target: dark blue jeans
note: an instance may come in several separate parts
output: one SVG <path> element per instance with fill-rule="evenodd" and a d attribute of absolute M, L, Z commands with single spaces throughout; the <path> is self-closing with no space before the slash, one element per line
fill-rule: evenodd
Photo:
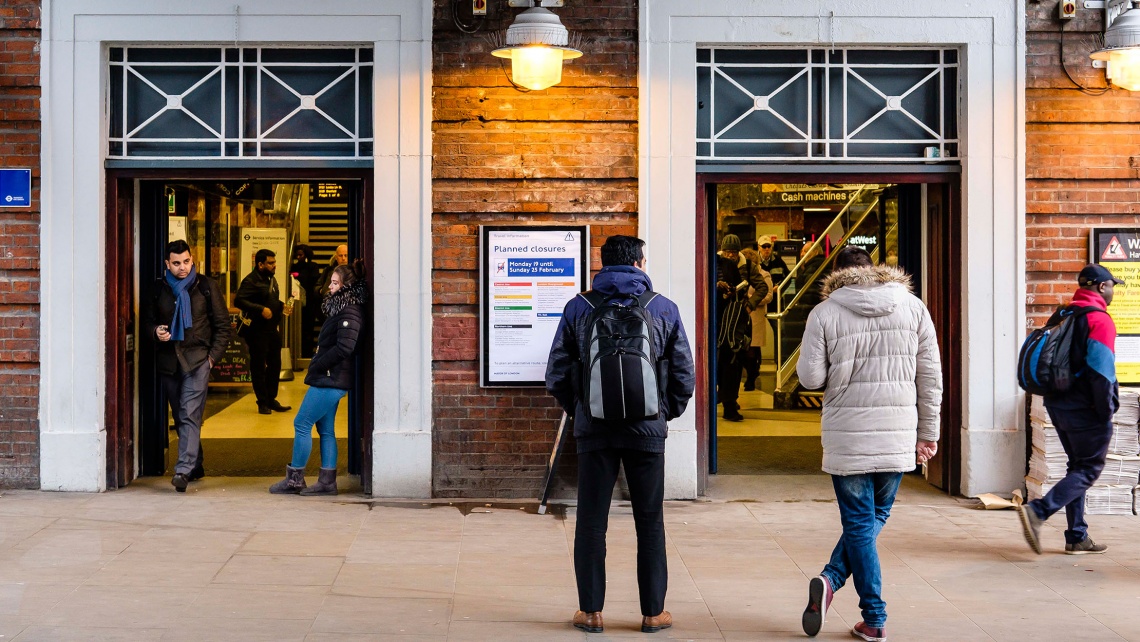
<path fill-rule="evenodd" d="M 886 622 L 885 603 L 881 596 L 882 578 L 876 545 L 877 537 L 888 518 L 902 478 L 902 473 L 870 473 L 844 476 L 833 475 L 832 479 L 839 507 L 843 532 L 822 574 L 829 582 L 833 590 L 838 591 L 851 575 L 860 600 L 863 621 L 870 627 L 883 628 Z"/>
<path fill-rule="evenodd" d="M 1103 470 L 1113 431 L 1111 423 L 1100 422 L 1087 411 L 1073 411 L 1058 409 L 1048 409 L 1052 423 L 1056 426 L 1059 439 L 1068 457 L 1066 476 L 1051 489 L 1043 498 L 1029 502 L 1029 506 L 1043 521 L 1063 508 L 1066 512 L 1068 529 L 1064 532 L 1067 544 L 1077 544 L 1087 537 L 1088 526 L 1084 517 L 1086 491 L 1097 479 Z"/>

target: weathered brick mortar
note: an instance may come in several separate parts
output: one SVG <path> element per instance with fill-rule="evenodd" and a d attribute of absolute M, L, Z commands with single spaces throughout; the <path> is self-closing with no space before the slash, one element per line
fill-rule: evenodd
<path fill-rule="evenodd" d="M 565 26 L 588 37 L 584 57 L 564 66 L 562 83 L 545 91 L 522 93 L 510 86 L 498 61 L 489 55 L 490 45 L 479 35 L 462 34 L 452 23 L 451 2 L 436 0 L 433 40 L 433 344 L 433 484 L 437 497 L 532 497 L 539 491 L 560 411 L 543 389 L 483 389 L 478 387 L 478 225 L 546 223 L 589 224 L 593 243 L 592 267 L 599 268 L 598 246 L 610 235 L 637 233 L 637 4 L 628 1 L 578 0 L 557 11 Z M 484 29 L 505 29 L 517 12 L 494 3 Z M 572 470 L 575 458 L 568 454 L 563 470 Z"/>

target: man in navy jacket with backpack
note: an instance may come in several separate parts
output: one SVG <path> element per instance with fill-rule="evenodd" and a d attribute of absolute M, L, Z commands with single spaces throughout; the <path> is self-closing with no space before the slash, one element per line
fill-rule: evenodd
<path fill-rule="evenodd" d="M 676 303 L 654 293 L 645 266 L 644 241 L 630 236 L 610 236 L 601 249 L 602 270 L 593 278 L 593 300 L 636 307 L 642 302 L 650 318 L 651 354 L 656 358 L 657 413 L 649 418 L 597 419 L 598 408 L 592 409 L 586 396 L 582 355 L 589 344 L 594 305 L 582 294 L 567 303 L 553 341 L 546 374 L 546 387 L 573 420 L 578 456 L 578 495 L 574 558 L 580 609 L 573 617 L 573 626 L 590 633 L 603 631 L 602 612 L 606 589 L 605 556 L 609 508 L 620 463 L 625 468 L 637 535 L 637 569 L 643 632 L 654 632 L 672 625 L 671 615 L 663 608 L 667 585 L 667 568 L 663 520 L 664 458 L 667 422 L 683 413 L 694 390 L 694 364 Z"/>
<path fill-rule="evenodd" d="M 1070 355 L 1073 382 L 1067 391 L 1045 394 L 1044 403 L 1068 458 L 1067 475 L 1043 497 L 1017 507 L 1027 543 L 1037 554 L 1041 554 L 1040 526 L 1052 515 L 1062 509 L 1066 511 L 1067 523 L 1065 553 L 1070 554 L 1102 554 L 1108 546 L 1095 543 L 1088 535 L 1084 515 L 1085 493 L 1102 472 L 1113 433 L 1112 419 L 1119 406 L 1119 390 L 1115 370 L 1115 324 L 1106 309 L 1113 300 L 1114 286 L 1123 283 L 1102 266 L 1090 263 L 1078 275 L 1079 286 L 1068 309 L 1069 313 L 1085 310 L 1084 314 L 1075 318 L 1075 333 Z"/>

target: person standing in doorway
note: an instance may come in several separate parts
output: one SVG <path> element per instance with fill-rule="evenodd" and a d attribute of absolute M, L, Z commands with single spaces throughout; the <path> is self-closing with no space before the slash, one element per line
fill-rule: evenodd
<path fill-rule="evenodd" d="M 741 254 L 741 242 L 738 236 L 727 233 L 722 239 L 720 249 L 716 257 L 716 271 L 717 277 L 715 297 L 718 323 L 717 344 L 717 402 L 723 406 L 723 418 L 728 421 L 743 421 L 738 400 L 747 353 L 752 343 L 750 314 L 752 309 L 757 309 L 768 294 L 769 289 L 760 269 Z"/>
<path fill-rule="evenodd" d="M 820 632 L 834 593 L 852 576 L 858 596 L 863 619 L 854 626 L 852 636 L 871 642 L 885 642 L 887 617 L 876 541 L 888 518 L 903 475 L 935 455 L 939 438 L 942 374 L 935 329 L 926 307 L 910 290 L 910 277 L 895 267 L 875 266 L 868 252 L 860 247 L 846 246 L 835 256 L 834 269 L 820 288 L 822 302 L 809 313 L 797 368 L 801 383 L 807 389 L 825 388 L 821 422 L 824 471 L 832 476 L 843 532 L 821 574 L 809 581 L 809 603 L 802 616 L 803 631 L 811 637 Z"/>
<path fill-rule="evenodd" d="M 326 317 L 319 334 L 317 349 L 309 365 L 305 381 L 309 387 L 294 420 L 295 434 L 292 459 L 286 469 L 286 477 L 269 488 L 271 494 L 337 495 L 337 445 L 334 427 L 339 402 L 350 390 L 354 382 L 353 362 L 364 323 L 363 307 L 368 300 L 364 263 L 358 258 L 351 267 L 346 265 L 337 266 L 331 274 L 328 294 L 323 301 L 322 309 Z M 312 431 L 315 424 L 319 436 L 321 465 L 317 483 L 307 487 L 303 472 L 312 451 Z"/>
<path fill-rule="evenodd" d="M 320 289 L 318 285 L 322 272 L 319 266 L 314 260 L 314 255 L 311 247 L 305 244 L 299 244 L 294 249 L 293 262 L 290 268 L 290 273 L 298 282 L 301 286 L 302 297 L 301 302 L 301 357 L 310 358 L 313 353 L 314 341 L 316 337 L 315 330 L 317 326 L 317 314 L 321 301 Z"/>
<path fill-rule="evenodd" d="M 775 237 L 764 236 L 760 238 L 758 251 L 760 258 L 760 268 L 769 274 L 775 291 L 788 275 L 788 266 L 782 257 L 774 251 Z M 772 313 L 778 312 L 778 304 L 774 296 L 769 299 L 765 312 Z M 774 333 L 777 329 L 777 322 L 774 318 L 769 320 Z"/>
<path fill-rule="evenodd" d="M 1112 303 L 1115 285 L 1124 284 L 1103 266 L 1092 264 L 1083 267 L 1078 276 L 1078 287 L 1067 307 L 1057 313 L 1089 310 L 1076 318 L 1070 359 L 1071 371 L 1076 374 L 1068 391 L 1045 395 L 1044 404 L 1068 458 L 1066 475 L 1044 497 L 1016 506 L 1027 543 L 1037 554 L 1041 554 L 1040 527 L 1052 515 L 1062 509 L 1066 512 L 1065 550 L 1067 554 L 1097 554 L 1107 551 L 1107 545 L 1095 543 L 1088 535 L 1088 526 L 1084 518 L 1086 490 L 1097 480 L 1104 467 L 1113 433 L 1112 419 L 1119 407 L 1119 386 L 1116 378 L 1115 351 L 1116 327 L 1106 308 Z"/>
<path fill-rule="evenodd" d="M 695 372 L 690 349 L 676 304 L 654 292 L 645 268 L 644 240 L 628 236 L 610 236 L 601 249 L 602 270 L 593 278 L 593 293 L 631 306 L 649 296 L 644 306 L 652 321 L 652 350 L 658 361 L 659 413 L 649 419 L 610 421 L 593 419 L 583 395 L 581 356 L 586 348 L 593 306 L 582 294 L 567 302 L 550 351 L 545 385 L 573 421 L 578 457 L 578 497 L 574 547 L 574 562 L 580 608 L 572 618 L 573 627 L 589 632 L 603 632 L 602 612 L 606 595 L 606 537 L 611 499 L 620 464 L 626 472 L 637 537 L 637 572 L 643 632 L 655 632 L 672 626 L 672 615 L 663 609 L 668 579 L 663 520 L 664 458 L 667 423 L 683 413 L 694 390 Z"/>
<path fill-rule="evenodd" d="M 751 339 L 744 364 L 744 391 L 754 391 L 759 374 L 762 356 L 762 350 L 767 340 L 766 328 L 768 327 L 766 316 L 767 307 L 775 292 L 774 285 L 770 276 L 767 272 L 761 269 L 759 273 L 764 280 L 768 294 L 750 311 Z M 760 255 L 754 248 L 746 248 L 740 252 L 752 266 L 760 266 Z M 754 294 L 754 288 L 750 287 L 749 298 Z"/>
<path fill-rule="evenodd" d="M 345 243 L 336 247 L 334 255 L 330 259 L 329 264 L 322 273 L 319 282 L 320 292 L 321 296 L 327 295 L 332 274 L 336 267 L 343 265 L 348 265 L 348 247 Z"/>
<path fill-rule="evenodd" d="M 156 342 L 156 361 L 161 387 L 174 418 L 179 438 L 178 459 L 171 482 L 178 492 L 185 492 L 189 482 L 205 477 L 200 438 L 210 370 L 224 354 L 232 333 L 228 310 L 220 288 L 208 277 L 198 273 L 186 240 L 177 240 L 166 244 L 165 275 L 155 283 L 155 296 L 143 310 L 143 333 Z"/>
<path fill-rule="evenodd" d="M 274 411 L 283 412 L 290 410 L 292 406 L 284 406 L 277 401 L 280 377 L 282 340 L 279 327 L 282 318 L 292 312 L 283 305 L 275 276 L 276 266 L 275 252 L 267 249 L 259 249 L 254 257 L 255 267 L 241 282 L 235 298 L 235 306 L 242 310 L 250 320 L 250 324 L 244 335 L 250 356 L 250 374 L 258 408 L 259 414 L 270 414 Z"/>

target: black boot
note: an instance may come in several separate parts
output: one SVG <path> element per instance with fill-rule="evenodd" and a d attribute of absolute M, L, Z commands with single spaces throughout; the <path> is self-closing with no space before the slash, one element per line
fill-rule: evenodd
<path fill-rule="evenodd" d="M 337 468 L 320 468 L 319 475 L 317 483 L 299 492 L 303 496 L 307 496 L 330 495 L 334 496 L 338 493 L 336 480 L 337 472 Z"/>
<path fill-rule="evenodd" d="M 270 494 L 298 494 L 306 489 L 306 485 L 303 468 L 295 468 L 291 466 L 286 466 L 286 478 L 274 484 L 269 489 Z"/>

